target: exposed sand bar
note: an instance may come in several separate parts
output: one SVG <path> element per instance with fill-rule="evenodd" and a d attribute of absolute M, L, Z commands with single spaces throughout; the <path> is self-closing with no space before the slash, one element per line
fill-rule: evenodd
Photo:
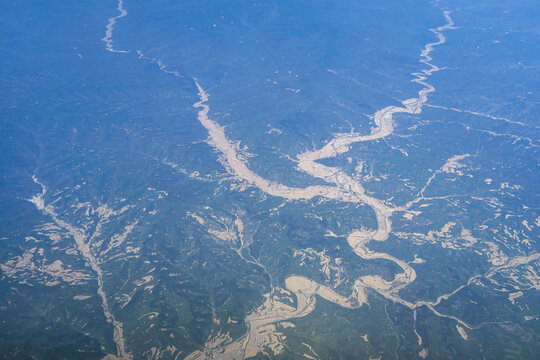
<path fill-rule="evenodd" d="M 250 170 L 244 161 L 239 158 L 236 146 L 228 140 L 222 127 L 208 117 L 209 106 L 204 103 L 208 100 L 208 96 L 195 78 L 194 80 L 199 92 L 200 100 L 192 106 L 202 109 L 198 113 L 198 119 L 202 125 L 206 128 L 210 136 L 212 145 L 225 156 L 229 169 L 237 176 L 243 180 L 255 186 L 267 194 L 292 200 L 306 199 L 310 199 L 317 196 L 322 196 L 331 199 L 348 199 L 348 201 L 355 201 L 348 194 L 342 193 L 339 189 L 329 186 L 312 186 L 305 188 L 296 188 L 287 186 L 267 180 Z"/>
<path fill-rule="evenodd" d="M 316 301 L 315 295 L 346 308 L 358 308 L 368 301 L 365 292 L 355 292 L 349 297 L 344 297 L 328 287 L 302 276 L 293 275 L 288 277 L 285 282 L 286 288 L 296 295 L 297 303 L 296 308 L 275 300 L 267 293 L 265 303 L 257 310 L 247 316 L 246 321 L 248 328 L 246 335 L 230 343 L 214 348 L 209 348 L 204 351 L 196 351 L 185 358 L 190 360 L 201 359 L 213 359 L 217 358 L 227 360 L 250 358 L 256 355 L 267 347 L 272 347 L 274 341 L 268 337 L 268 331 L 275 331 L 275 324 L 291 319 L 306 316 L 314 310 Z"/>

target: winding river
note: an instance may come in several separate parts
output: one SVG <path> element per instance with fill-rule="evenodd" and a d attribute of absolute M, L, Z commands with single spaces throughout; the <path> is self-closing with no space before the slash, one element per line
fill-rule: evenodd
<path fill-rule="evenodd" d="M 285 287 L 297 297 L 297 307 L 294 308 L 275 301 L 268 296 L 264 305 L 245 319 L 249 330 L 245 336 L 224 346 L 211 348 L 191 354 L 188 359 L 211 358 L 216 355 L 225 360 L 252 357 L 266 345 L 262 329 L 266 329 L 270 325 L 290 319 L 305 316 L 314 310 L 316 295 L 343 307 L 358 308 L 367 302 L 366 289 L 372 289 L 388 299 L 413 309 L 419 306 L 428 306 L 436 315 L 448 317 L 438 312 L 432 307 L 441 301 L 411 303 L 399 297 L 398 292 L 416 279 L 416 273 L 413 268 L 403 261 L 385 253 L 374 252 L 367 247 L 370 241 L 386 241 L 392 228 L 390 217 L 397 211 L 405 211 L 405 207 L 388 207 L 383 201 L 367 195 L 361 184 L 338 168 L 326 166 L 317 161 L 334 157 L 349 152 L 351 144 L 372 141 L 386 137 L 393 133 L 393 115 L 397 113 L 419 114 L 426 103 L 428 95 L 436 89 L 425 81 L 431 74 L 442 69 L 431 63 L 430 52 L 437 46 L 445 43 L 444 31 L 453 28 L 453 22 L 449 11 L 443 11 L 447 23 L 431 30 L 439 40 L 426 45 L 420 55 L 420 62 L 430 67 L 413 75 L 413 81 L 423 86 L 416 97 L 402 101 L 402 106 L 388 106 L 376 112 L 373 118 L 375 127 L 370 134 L 364 135 L 356 133 L 339 134 L 320 149 L 305 152 L 298 155 L 298 169 L 331 185 L 310 186 L 303 188 L 290 187 L 267 180 L 250 170 L 248 166 L 238 155 L 237 148 L 227 137 L 223 127 L 209 117 L 208 95 L 198 81 L 194 79 L 200 98 L 193 106 L 199 109 L 198 119 L 208 132 L 213 147 L 224 155 L 229 170 L 238 178 L 258 188 L 265 193 L 290 200 L 309 199 L 319 196 L 339 201 L 368 204 L 375 213 L 377 221 L 377 228 L 372 230 L 357 230 L 348 235 L 347 240 L 352 250 L 364 260 L 385 259 L 399 265 L 403 271 L 397 274 L 392 281 L 387 281 L 376 275 L 369 275 L 361 277 L 355 281 L 349 297 L 341 296 L 329 288 L 303 276 L 291 275 L 285 281 Z M 471 327 L 455 317 L 458 323 L 470 328 Z"/>
<path fill-rule="evenodd" d="M 275 326 L 288 320 L 305 316 L 314 310 L 317 296 L 346 308 L 358 308 L 367 303 L 367 290 L 371 289 L 387 299 L 412 309 L 416 320 L 416 308 L 425 306 L 438 316 L 454 320 L 458 331 L 463 338 L 468 338 L 464 328 L 475 329 L 483 324 L 474 327 L 453 316 L 440 313 L 435 308 L 441 301 L 447 299 L 480 277 L 490 274 L 472 276 L 468 282 L 450 293 L 440 296 L 434 301 L 422 301 L 412 302 L 402 299 L 398 292 L 416 279 L 416 272 L 409 264 L 387 253 L 371 251 L 368 246 L 371 241 L 386 241 L 392 230 L 391 216 L 396 212 L 408 211 L 411 206 L 422 199 L 423 195 L 401 207 L 391 207 L 381 200 L 366 194 L 362 184 L 338 168 L 324 165 L 318 161 L 347 153 L 354 143 L 369 142 L 385 138 L 393 133 L 394 113 L 419 114 L 427 103 L 428 95 L 436 89 L 426 81 L 434 73 L 442 69 L 431 63 L 430 54 L 436 46 L 444 44 L 446 40 L 444 32 L 455 27 L 449 10 L 442 13 L 447 23 L 431 30 L 437 41 L 426 44 L 420 55 L 419 62 L 428 67 L 412 74 L 414 82 L 422 86 L 415 97 L 402 101 L 400 106 L 388 106 L 376 112 L 373 117 L 374 127 L 370 134 L 349 133 L 337 135 L 321 148 L 297 154 L 297 169 L 309 175 L 324 181 L 329 185 L 308 186 L 303 188 L 291 187 L 268 180 L 252 171 L 239 152 L 237 143 L 228 139 L 224 127 L 209 117 L 208 95 L 197 79 L 193 78 L 200 99 L 192 106 L 198 109 L 197 119 L 208 132 L 211 145 L 223 155 L 225 166 L 236 178 L 249 184 L 269 195 L 293 201 L 321 197 L 343 202 L 367 204 L 374 212 L 378 223 L 375 229 L 361 228 L 348 234 L 347 241 L 354 253 L 364 260 L 383 259 L 393 262 L 403 270 L 388 282 L 378 275 L 366 275 L 354 280 L 349 297 L 341 295 L 330 288 L 305 277 L 292 274 L 285 279 L 285 289 L 274 287 L 271 292 L 265 295 L 266 301 L 246 317 L 247 333 L 234 341 L 223 336 L 208 340 L 204 350 L 194 352 L 185 359 L 240 359 L 252 357 L 268 348 L 274 349 L 280 342 Z M 118 15 L 109 19 L 103 40 L 107 51 L 127 54 L 132 51 L 114 49 L 112 35 L 116 20 L 126 16 L 127 12 L 123 6 L 123 0 L 118 0 Z M 131 357 L 124 349 L 124 342 L 121 330 L 121 323 L 117 322 L 109 311 L 105 296 L 101 293 L 107 318 L 115 324 L 115 340 L 117 344 L 119 358 Z M 161 71 L 179 77 L 184 77 L 176 71 L 168 70 L 159 60 L 146 57 L 141 50 L 134 50 L 139 59 L 155 63 Z M 296 307 L 283 303 L 274 294 L 293 294 L 296 298 Z M 527 263 L 540 257 L 537 253 L 514 260 L 516 264 Z M 507 265 L 493 268 L 492 272 L 514 264 L 510 261 Z M 427 357 L 427 349 L 422 349 L 420 356 Z M 423 340 L 414 328 L 421 346 Z"/>

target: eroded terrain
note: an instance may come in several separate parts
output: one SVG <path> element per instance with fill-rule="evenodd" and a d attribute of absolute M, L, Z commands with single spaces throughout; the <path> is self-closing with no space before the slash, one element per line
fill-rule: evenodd
<path fill-rule="evenodd" d="M 392 86 L 404 86 L 391 96 L 372 96 L 373 104 L 357 105 L 357 101 L 368 102 L 371 95 L 328 88 L 330 104 L 318 103 L 301 71 L 277 69 L 262 75 L 263 84 L 274 88 L 248 93 L 240 86 L 228 94 L 225 81 L 245 81 L 233 65 L 219 82 L 209 69 L 217 59 L 201 56 L 206 38 L 196 38 L 197 21 L 182 28 L 194 37 L 192 58 L 184 58 L 163 44 L 157 28 L 150 39 L 126 36 L 127 29 L 135 32 L 143 14 L 135 3 L 117 1 L 117 13 L 107 19 L 100 48 L 128 74 L 136 68 L 154 81 L 178 88 L 155 100 L 168 109 L 165 115 L 153 110 L 145 118 L 142 109 L 151 101 L 137 96 L 120 116 L 136 120 L 111 122 L 102 137 L 98 126 L 87 130 L 80 124 L 68 129 L 73 148 L 80 133 L 96 136 L 102 149 L 88 151 L 80 162 L 92 168 L 62 173 L 43 135 L 34 135 L 37 149 L 34 168 L 25 175 L 34 191 L 21 198 L 37 212 L 19 246 L 4 251 L 0 266 L 9 296 L 21 296 L 18 287 L 36 297 L 32 290 L 57 292 L 73 303 L 65 315 L 45 316 L 48 330 L 64 316 L 79 316 L 70 330 L 88 340 L 88 358 L 269 358 L 448 357 L 459 346 L 472 358 L 485 354 L 479 348 L 497 338 L 508 339 L 507 355 L 533 358 L 538 352 L 538 300 L 540 252 L 536 243 L 540 227 L 534 181 L 538 169 L 508 172 L 503 164 L 516 154 L 519 170 L 526 161 L 537 166 L 538 126 L 527 117 L 531 107 L 517 115 L 445 100 L 451 90 L 441 74 L 459 71 L 444 49 L 458 46 L 450 40 L 465 27 L 467 9 L 449 10 L 437 2 L 430 10 L 441 23 L 423 30 L 426 34 L 407 49 L 407 67 L 387 69 Z M 350 83 L 365 87 L 346 66 L 319 70 L 339 89 Z M 252 21 L 223 12 L 211 19 L 210 32 Z M 260 100 L 265 97 L 278 108 L 312 106 L 312 118 L 304 119 L 306 111 L 285 110 L 290 119 L 281 121 Z M 258 4 L 266 9 L 259 14 L 269 23 L 280 18 L 277 4 Z M 241 37 L 235 46 L 258 46 L 263 33 Z M 284 90 L 283 105 L 270 95 Z M 271 61 L 272 50 L 257 61 Z M 13 355 L 22 348 L 5 345 Z M 121 90 L 119 103 L 128 101 Z M 163 116 L 163 123 L 148 119 Z M 151 91 L 161 95 L 162 86 Z M 76 55 L 84 62 L 83 50 Z M 77 172 L 92 174 L 86 179 Z"/>

